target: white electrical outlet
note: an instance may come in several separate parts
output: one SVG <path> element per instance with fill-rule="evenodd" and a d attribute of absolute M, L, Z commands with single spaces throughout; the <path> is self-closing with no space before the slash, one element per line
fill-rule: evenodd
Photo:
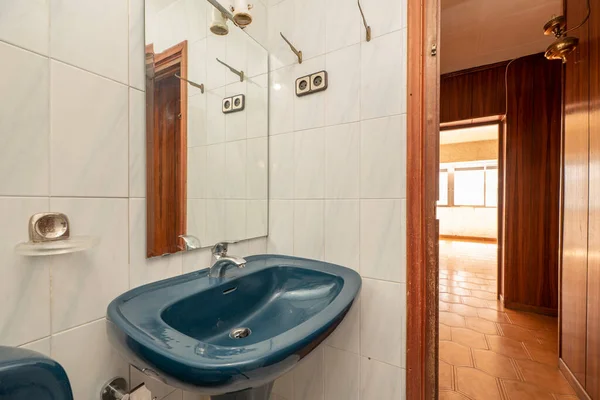
<path fill-rule="evenodd" d="M 303 76 L 305 77 L 298 78 L 296 81 L 296 95 L 298 96 L 302 96 L 310 93 L 310 77 L 308 76 Z"/>

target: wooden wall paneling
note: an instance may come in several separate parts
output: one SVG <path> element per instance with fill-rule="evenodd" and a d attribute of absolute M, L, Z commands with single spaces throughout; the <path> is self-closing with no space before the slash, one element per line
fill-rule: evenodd
<path fill-rule="evenodd" d="M 588 216 L 589 121 L 589 87 L 588 24 L 571 33 L 580 39 L 579 47 L 569 56 L 565 71 L 564 122 L 564 195 L 563 218 L 563 246 L 561 304 L 561 358 L 582 386 L 586 387 L 586 342 L 587 320 Z M 567 0 L 566 5 L 566 12 L 569 27 L 578 24 L 583 18 L 586 9 L 585 0 Z"/>
<path fill-rule="evenodd" d="M 540 54 L 516 60 L 509 68 L 508 75 L 509 102 L 507 117 L 505 175 L 505 187 L 504 300 L 506 307 L 516 308 L 556 315 L 558 310 L 558 255 L 560 183 L 561 95 L 561 63 L 548 61 Z"/>
<path fill-rule="evenodd" d="M 506 103 L 505 74 L 506 65 L 503 64 L 486 69 L 480 70 L 472 74 L 472 101 L 471 114 L 472 118 L 485 117 L 485 116 L 505 114 Z"/>
<path fill-rule="evenodd" d="M 586 389 L 592 399 L 600 399 L 600 257 L 598 253 L 600 249 L 600 9 L 597 2 L 593 1 L 590 18 L 587 24 L 589 31 L 589 94 L 590 98 L 589 121 L 590 162 L 589 175 L 589 219 L 588 276 L 587 333 L 586 387 Z"/>
<path fill-rule="evenodd" d="M 440 103 L 440 122 L 445 122 L 471 119 L 472 95 L 471 90 L 472 86 L 471 82 L 472 74 L 460 74 L 455 76 L 442 77 L 440 84 L 440 99 L 443 99 Z"/>

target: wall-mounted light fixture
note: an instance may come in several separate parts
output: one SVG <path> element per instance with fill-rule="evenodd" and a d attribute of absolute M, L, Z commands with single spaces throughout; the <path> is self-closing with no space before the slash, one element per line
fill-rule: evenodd
<path fill-rule="evenodd" d="M 213 34 L 221 36 L 227 35 L 229 32 L 229 28 L 227 24 L 227 15 L 217 8 L 212 8 L 212 15 L 210 27 L 210 30 Z"/>
<path fill-rule="evenodd" d="M 363 10 L 360 3 L 360 0 L 357 0 L 360 13 L 362 17 L 363 22 L 366 32 L 366 40 L 368 43 L 371 39 L 371 28 L 367 23 Z"/>
<path fill-rule="evenodd" d="M 288 45 L 293 53 L 297 56 L 299 65 L 300 64 L 302 64 L 303 60 L 303 58 L 302 51 L 297 50 L 287 38 L 280 32 L 280 34 L 281 36 Z"/>
<path fill-rule="evenodd" d="M 588 0 L 587 3 L 587 14 L 580 24 L 566 31 L 566 18 L 563 16 L 553 16 L 544 26 L 544 35 L 553 35 L 558 39 L 548 47 L 545 53 L 545 57 L 550 60 L 557 59 L 561 59 L 564 63 L 568 62 L 566 56 L 570 53 L 575 50 L 579 43 L 579 39 L 572 36 L 567 36 L 568 33 L 579 28 L 585 24 L 589 18 L 590 14 L 590 1 Z"/>
<path fill-rule="evenodd" d="M 231 72 L 235 74 L 240 78 L 240 82 L 243 82 L 244 78 L 244 71 L 239 71 L 232 67 L 226 63 L 222 61 L 218 58 L 216 58 L 216 61 L 228 68 Z"/>
<path fill-rule="evenodd" d="M 230 8 L 233 15 L 233 19 L 239 27 L 243 29 L 252 23 L 253 19 L 251 13 L 250 15 L 250 11 L 253 7 L 252 3 L 249 5 L 247 0 L 235 0 L 234 5 Z"/>

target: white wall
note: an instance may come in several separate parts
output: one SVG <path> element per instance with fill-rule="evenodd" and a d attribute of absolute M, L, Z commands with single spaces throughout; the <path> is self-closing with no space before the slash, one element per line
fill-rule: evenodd
<path fill-rule="evenodd" d="M 0 294 L 0 344 L 31 348 L 53 357 L 64 366 L 71 381 L 76 400 L 97 400 L 101 385 L 114 376 L 129 376 L 129 366 L 112 349 L 106 338 L 104 317 L 108 303 L 120 293 L 142 284 L 207 267 L 210 257 L 206 250 L 149 260 L 145 259 L 145 128 L 143 0 L 20 0 L 0 2 L 0 148 Z M 27 226 L 29 217 L 34 213 L 48 210 L 64 212 L 70 217 L 73 235 L 96 235 L 101 243 L 92 250 L 75 254 L 40 258 L 15 256 L 14 245 L 28 239 Z M 200 397 L 152 383 L 153 395 L 171 400 L 196 399 Z M 241 255 L 266 252 L 265 238 L 237 244 L 231 252 Z M 133 383 L 139 382 L 140 376 L 132 372 Z"/>
<path fill-rule="evenodd" d="M 337 332 L 298 368 L 277 382 L 274 392 L 277 400 L 395 400 L 405 398 L 406 243 L 406 0 L 361 0 L 364 11 L 373 32 L 373 39 L 367 43 L 356 0 L 276 0 L 269 3 L 269 49 L 271 53 L 270 126 L 270 223 L 268 252 L 292 254 L 334 262 L 358 270 L 364 279 L 360 301 Z M 329 88 L 324 92 L 303 97 L 294 96 L 294 83 L 296 78 L 325 69 L 329 74 Z M 304 61 L 301 66 L 279 34 L 280 30 L 303 53 Z"/>
<path fill-rule="evenodd" d="M 475 237 L 497 239 L 497 207 L 437 207 L 437 214 L 439 221 L 439 235 Z"/>
<path fill-rule="evenodd" d="M 0 2 L 0 88 L 0 221 L 0 275 L 0 344 L 31 347 L 50 355 L 63 364 L 71 380 L 76 400 L 96 399 L 102 383 L 116 375 L 128 375 L 128 367 L 112 349 L 105 338 L 104 316 L 108 302 L 128 288 L 208 266 L 207 251 L 150 260 L 145 259 L 144 132 L 143 0 L 22 0 Z M 361 299 L 337 332 L 293 373 L 277 382 L 274 398 L 290 400 L 393 400 L 405 398 L 406 260 L 405 239 L 406 201 L 406 0 L 362 0 L 364 11 L 373 30 L 373 40 L 366 44 L 355 0 L 270 0 L 268 6 L 272 77 L 270 99 L 270 237 L 241 243 L 231 251 L 240 255 L 269 252 L 293 254 L 336 262 L 358 270 L 364 278 Z M 32 213 L 47 210 L 66 212 L 71 219 L 73 234 L 95 234 L 102 240 L 95 249 L 77 254 L 35 259 L 15 256 L 13 246 L 27 239 L 27 220 Z M 294 78 L 323 69 L 329 71 L 330 85 L 328 91 L 298 99 L 292 92 Z M 151 384 L 156 397 L 174 400 L 197 398 L 161 385 Z M 305 62 L 300 66 L 278 34 L 281 29 L 304 54 Z M 133 372 L 133 384 L 141 378 Z"/>

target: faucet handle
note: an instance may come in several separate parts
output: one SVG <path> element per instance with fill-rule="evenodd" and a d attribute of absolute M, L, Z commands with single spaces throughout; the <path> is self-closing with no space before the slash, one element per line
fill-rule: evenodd
<path fill-rule="evenodd" d="M 223 242 L 219 242 L 214 245 L 211 250 L 213 255 L 216 258 L 222 257 L 227 255 L 228 249 L 228 245 L 230 244 L 234 244 L 237 242 L 229 242 L 225 241 Z"/>

